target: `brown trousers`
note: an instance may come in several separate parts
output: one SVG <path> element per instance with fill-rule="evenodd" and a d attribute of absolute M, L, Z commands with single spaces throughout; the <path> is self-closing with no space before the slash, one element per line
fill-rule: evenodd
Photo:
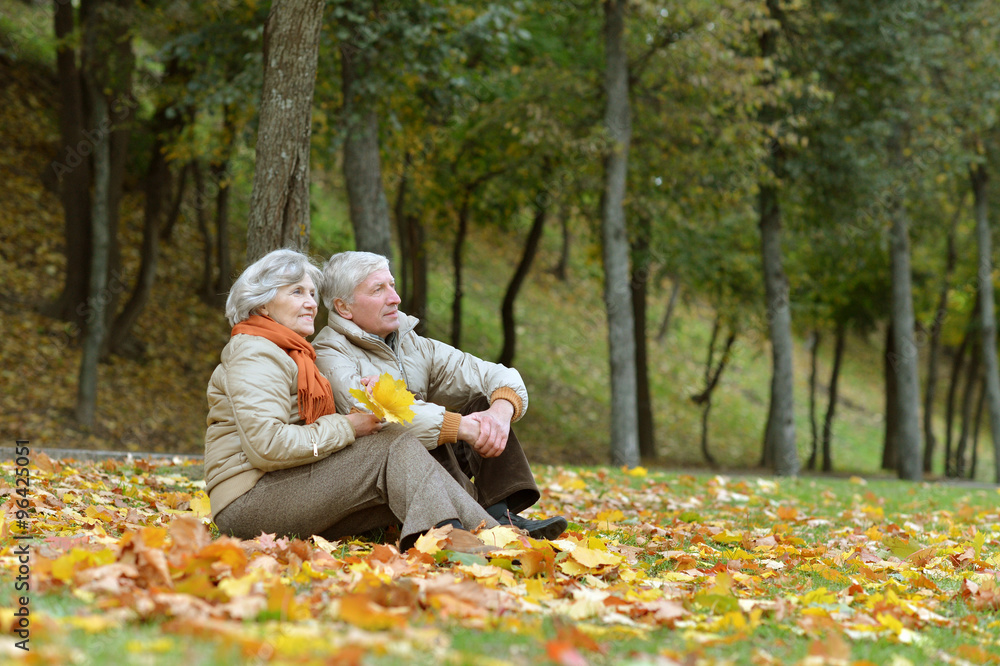
<path fill-rule="evenodd" d="M 432 450 L 431 454 L 452 477 L 484 508 L 505 500 L 511 513 L 518 513 L 535 504 L 541 497 L 525 454 L 511 427 L 505 451 L 497 458 L 483 458 L 466 442 L 460 441 L 454 444 L 443 444 Z M 462 411 L 464 415 L 488 409 L 490 404 L 486 398 L 478 398 L 470 402 Z"/>
<path fill-rule="evenodd" d="M 401 540 L 421 533 L 443 521 L 456 519 L 471 530 L 483 523 L 489 528 L 497 524 L 435 460 L 416 438 L 407 434 L 383 432 L 359 438 L 355 443 L 317 462 L 267 473 L 249 490 L 220 512 L 214 520 L 221 533 L 251 540 L 263 533 L 304 538 L 317 534 L 331 540 L 363 533 L 373 529 L 401 523 Z"/>

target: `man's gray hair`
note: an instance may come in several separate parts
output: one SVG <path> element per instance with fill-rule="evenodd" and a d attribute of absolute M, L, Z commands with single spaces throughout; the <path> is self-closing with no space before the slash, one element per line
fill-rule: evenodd
<path fill-rule="evenodd" d="M 323 274 L 307 255 L 292 249 L 278 249 L 265 255 L 243 271 L 230 290 L 226 305 L 226 316 L 232 326 L 247 319 L 275 297 L 279 288 L 299 282 L 307 275 L 311 278 L 318 292 L 322 288 Z"/>
<path fill-rule="evenodd" d="M 337 299 L 341 299 L 345 304 L 353 304 L 355 290 L 374 272 L 380 270 L 390 270 L 389 260 L 384 256 L 376 253 L 356 251 L 347 251 L 332 255 L 323 268 L 323 282 L 322 293 L 324 305 L 330 310 L 334 310 L 333 302 Z"/>

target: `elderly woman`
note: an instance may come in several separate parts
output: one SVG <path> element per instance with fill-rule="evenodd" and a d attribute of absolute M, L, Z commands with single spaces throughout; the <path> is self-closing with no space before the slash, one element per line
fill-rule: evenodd
<path fill-rule="evenodd" d="M 305 338 L 313 333 L 317 310 L 316 287 L 323 275 L 305 255 L 292 250 L 276 250 L 247 268 L 233 285 L 225 308 L 233 333 L 209 382 L 205 462 L 206 484 L 214 520 L 221 532 L 245 539 L 254 538 L 263 532 L 305 538 L 313 534 L 334 539 L 401 522 L 400 549 L 407 550 L 420 534 L 435 526 L 452 525 L 447 548 L 469 552 L 485 551 L 485 544 L 465 529 L 498 524 L 443 469 L 413 435 L 382 433 L 382 424 L 370 413 L 337 414 L 332 388 L 315 366 L 315 350 Z"/>

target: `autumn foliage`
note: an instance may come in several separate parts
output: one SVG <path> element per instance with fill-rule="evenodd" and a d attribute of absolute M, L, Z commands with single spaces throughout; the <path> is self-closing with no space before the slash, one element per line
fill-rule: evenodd
<path fill-rule="evenodd" d="M 670 664 L 735 652 L 757 663 L 866 663 L 872 650 L 964 653 L 957 663 L 997 661 L 1000 601 L 997 492 L 993 489 L 966 495 L 960 503 L 941 507 L 929 487 L 892 485 L 902 502 L 875 492 L 861 479 L 840 482 L 666 475 L 648 472 L 540 467 L 541 512 L 567 515 L 571 529 L 558 541 L 537 541 L 499 527 L 480 534 L 496 550 L 484 557 L 441 550 L 445 535 L 433 529 L 408 552 L 399 553 L 391 533 L 335 542 L 261 535 L 250 542 L 218 535 L 210 519 L 199 463 L 185 460 L 86 463 L 54 460 L 36 453 L 31 491 L 33 660 L 57 664 L 98 638 L 119 636 L 132 628 L 155 627 L 156 645 L 125 641 L 138 654 L 200 647 L 207 664 L 254 658 L 277 663 L 357 663 L 402 651 L 430 664 L 448 654 L 451 663 L 478 663 L 469 648 L 450 647 L 456 632 L 506 636 L 526 643 L 524 651 L 493 655 L 503 663 L 619 663 L 615 656 L 644 653 Z M 0 490 L 5 499 L 0 538 L 5 582 L 16 572 L 14 463 L 3 463 Z M 761 634 L 773 639 L 751 650 L 744 640 Z M 0 629 L 11 633 L 11 612 L 0 615 Z M 941 630 L 953 641 L 946 648 L 936 644 Z"/>

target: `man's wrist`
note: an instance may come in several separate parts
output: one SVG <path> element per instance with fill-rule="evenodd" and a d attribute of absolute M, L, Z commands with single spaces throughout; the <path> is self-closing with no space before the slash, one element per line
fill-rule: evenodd
<path fill-rule="evenodd" d="M 492 411 L 498 416 L 502 417 L 509 422 L 517 411 L 513 403 L 504 398 L 496 399 L 491 405 L 490 410 Z"/>

